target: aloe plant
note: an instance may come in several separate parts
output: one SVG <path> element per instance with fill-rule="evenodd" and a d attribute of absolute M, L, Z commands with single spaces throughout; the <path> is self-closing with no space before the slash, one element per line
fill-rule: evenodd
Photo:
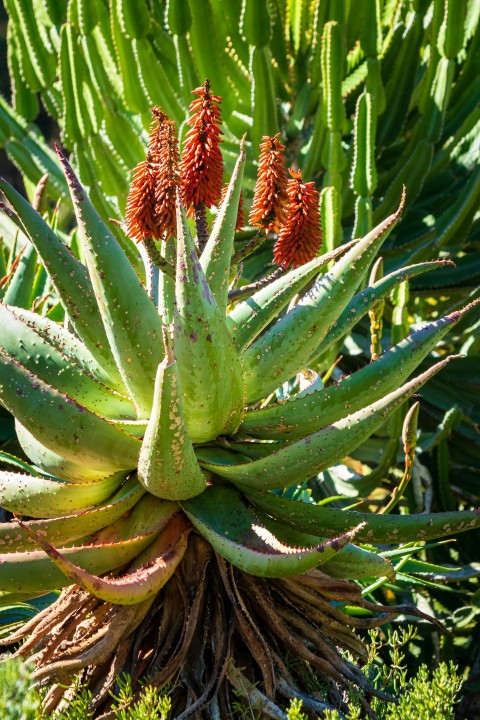
<path fill-rule="evenodd" d="M 0 586 L 3 600 L 11 605 L 65 587 L 58 600 L 3 642 L 28 638 L 17 652 L 22 658 L 33 652 L 36 680 L 51 683 L 44 709 L 53 710 L 71 679 L 82 670 L 96 691 L 91 705 L 101 709 L 116 676 L 128 660 L 132 640 L 135 677 L 148 673 L 160 689 L 177 676 L 185 681 L 175 709 L 178 717 L 193 713 L 224 712 L 230 685 L 237 687 L 244 676 L 245 648 L 251 652 L 247 672 L 262 689 L 251 688 L 278 714 L 278 678 L 287 697 L 303 686 L 301 671 L 292 675 L 281 658 L 288 651 L 338 683 L 382 696 L 355 665 L 343 658 L 336 646 L 362 657 L 365 651 L 353 628 L 377 626 L 397 612 L 422 613 L 403 606 L 385 608 L 365 600 L 355 579 L 395 577 L 394 564 L 374 546 L 419 543 L 480 526 L 477 511 L 397 516 L 339 511 L 278 497 L 278 492 L 301 483 L 349 455 L 452 359 L 448 356 L 408 379 L 447 332 L 461 322 L 469 307 L 423 326 L 343 382 L 328 388 L 304 387 L 309 362 L 370 309 L 361 286 L 378 251 L 398 223 L 404 204 L 360 239 L 319 256 L 310 232 L 319 224 L 317 191 L 295 171 L 288 185 L 288 203 L 275 250 L 281 269 L 249 287 L 230 288 L 237 262 L 234 243 L 246 155 L 242 144 L 223 202 L 219 200 L 221 169 L 218 98 L 207 83 L 197 90 L 179 169 L 171 121 L 155 107 L 147 157 L 136 170 L 128 204 L 126 231 L 142 243 L 148 278 L 144 286 L 119 242 L 101 218 L 63 153 L 59 150 L 77 221 L 81 263 L 47 222 L 6 181 L 0 181 L 8 216 L 28 237 L 63 305 L 66 321 L 63 325 L 21 306 L 0 304 L 0 399 L 15 417 L 17 436 L 29 461 L 3 458 L 12 467 L 0 473 L 0 504 L 16 516 L 1 526 Z M 417 264 L 395 272 L 373 297 L 373 303 L 408 278 L 443 266 L 443 261 Z M 285 402 L 277 399 L 275 390 L 296 377 L 301 387 Z M 355 605 L 372 616 L 363 619 L 342 609 L 341 604 Z M 206 208 L 219 204 L 214 226 L 208 229 Z M 411 446 L 413 424 L 406 436 Z"/>
<path fill-rule="evenodd" d="M 365 234 L 393 210 L 404 183 L 408 191 L 401 234 L 394 229 L 383 250 L 385 273 L 441 256 L 455 261 L 434 275 L 413 279 L 409 312 L 414 322 L 448 313 L 478 296 L 478 204 L 480 189 L 478 166 L 478 3 L 437 0 L 425 2 L 370 0 L 359 8 L 350 2 L 295 0 L 235 0 L 226 4 L 217 0 L 171 0 L 151 5 L 143 0 L 112 0 L 91 5 L 87 0 L 51 0 L 47 3 L 7 0 L 11 105 L 0 98 L 0 143 L 22 172 L 30 195 L 43 173 L 49 172 L 48 193 L 56 201 L 68 191 L 56 156 L 34 124 L 41 103 L 59 125 L 64 146 L 72 153 L 71 160 L 103 219 L 123 217 L 131 168 L 141 160 L 147 138 L 150 106 L 156 101 L 180 124 L 187 118 L 190 90 L 208 76 L 224 99 L 225 163 L 231 172 L 242 133 L 247 132 L 245 182 L 247 204 L 251 196 L 260 137 L 281 132 L 291 162 L 302 169 L 304 178 L 323 186 L 321 198 L 325 250 L 332 250 L 349 238 Z M 471 397 L 475 369 L 450 396 L 440 398 L 436 381 L 430 384 L 428 413 L 420 413 L 420 427 L 433 434 L 441 432 L 445 414 L 459 407 L 463 416 L 452 430 L 453 484 L 461 489 L 452 503 L 478 498 L 479 440 L 473 426 L 479 421 Z M 473 342 L 477 326 L 463 323 L 455 338 L 456 352 L 467 352 L 474 369 L 479 346 Z M 266 248 L 243 263 L 244 278 L 258 279 L 270 257 Z M 435 471 L 436 459 L 425 456 L 421 459 Z M 122 247 L 136 261 L 130 244 Z M 364 325 L 359 339 L 369 341 Z M 113 232 L 121 242 L 122 235 L 114 226 Z M 1 233 L 8 236 L 9 228 L 2 225 Z M 392 311 L 387 297 L 386 315 Z"/>

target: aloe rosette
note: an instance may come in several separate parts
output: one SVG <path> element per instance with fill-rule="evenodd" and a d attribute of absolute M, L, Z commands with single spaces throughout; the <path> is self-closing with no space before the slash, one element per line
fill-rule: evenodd
<path fill-rule="evenodd" d="M 53 683 L 44 704 L 51 710 L 60 700 L 67 680 L 83 669 L 95 689 L 92 704 L 100 709 L 115 676 L 133 656 L 133 676 L 148 673 L 160 688 L 178 675 L 196 691 L 179 699 L 178 718 L 227 703 L 228 684 L 240 685 L 247 647 L 251 652 L 247 675 L 261 684 L 264 703 L 273 703 L 278 691 L 289 697 L 302 680 L 289 674 L 280 654 L 289 650 L 338 683 L 373 690 L 357 667 L 340 656 L 336 645 L 362 656 L 364 647 L 351 628 L 375 626 L 400 610 L 368 604 L 353 580 L 395 576 L 394 566 L 371 547 L 430 540 L 480 526 L 477 511 L 395 516 L 335 510 L 279 497 L 279 491 L 302 483 L 349 455 L 450 360 L 446 356 L 412 378 L 412 374 L 466 311 L 460 310 L 424 326 L 336 385 L 300 391 L 281 402 L 274 393 L 282 384 L 303 373 L 322 348 L 328 348 L 376 303 L 403 280 L 442 266 L 442 261 L 412 265 L 366 287 L 363 283 L 380 248 L 400 218 L 402 206 L 362 238 L 244 290 L 237 302 L 229 286 L 234 269 L 234 239 L 245 157 L 243 147 L 209 235 L 197 243 L 179 196 L 173 200 L 177 220 L 176 237 L 163 238 L 164 273 L 149 265 L 157 281 L 144 286 L 119 243 L 97 213 L 65 157 L 59 152 L 76 214 L 83 265 L 42 218 L 6 181 L 0 184 L 8 205 L 5 209 L 29 239 L 38 254 L 65 309 L 68 322 L 62 326 L 25 308 L 0 304 L 0 400 L 15 417 L 18 439 L 31 464 L 12 459 L 12 469 L 0 472 L 0 504 L 15 516 L 0 526 L 0 587 L 3 601 L 25 600 L 65 587 L 57 601 L 9 638 L 8 643 L 29 636 L 18 652 L 24 657 L 33 650 L 37 679 Z M 198 233 L 206 229 L 203 201 L 198 198 L 193 212 Z M 345 614 L 339 602 L 368 609 L 368 619 Z M 150 258 L 163 259 L 150 241 Z"/>

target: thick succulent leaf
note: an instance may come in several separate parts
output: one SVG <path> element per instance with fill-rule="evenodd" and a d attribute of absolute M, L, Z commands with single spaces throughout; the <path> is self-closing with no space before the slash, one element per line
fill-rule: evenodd
<path fill-rule="evenodd" d="M 224 319 L 216 303 L 199 262 L 183 209 L 179 207 L 177 218 L 178 229 L 174 327 L 174 354 L 177 362 L 188 432 L 192 442 L 206 442 L 220 434 L 234 432 L 239 425 L 243 408 L 243 382 L 238 357 Z"/>
<path fill-rule="evenodd" d="M 148 423 L 146 420 L 122 420 L 116 419 L 109 421 L 113 426 L 139 439 L 143 439 Z"/>
<path fill-rule="evenodd" d="M 233 452 L 228 448 L 215 445 L 204 445 L 195 447 L 196 455 L 202 465 L 222 466 L 233 465 L 237 463 L 249 463 L 249 455 L 238 452 Z"/>
<path fill-rule="evenodd" d="M 263 490 L 284 488 L 297 484 L 338 462 L 366 440 L 390 415 L 431 377 L 450 361 L 448 357 L 400 388 L 374 403 L 328 427 L 287 446 L 264 458 L 246 463 L 223 465 L 200 460 L 204 467 L 242 486 Z"/>
<path fill-rule="evenodd" d="M 102 574 L 130 562 L 155 540 L 156 536 L 167 526 L 173 516 L 178 510 L 178 505 L 145 495 L 133 508 L 114 523 L 87 539 L 82 546 L 65 548 L 62 552 L 63 556 L 90 573 Z M 0 555 L 0 587 L 8 592 L 38 593 L 60 588 L 72 583 L 56 566 L 43 550 L 34 550 L 29 552 L 23 552 Z"/>
<path fill-rule="evenodd" d="M 44 316 L 30 310 L 10 306 L 9 311 L 39 336 L 47 343 L 67 358 L 69 362 L 88 373 L 101 383 L 108 386 L 110 382 L 108 375 L 95 359 L 84 343 L 75 335 L 70 332 L 61 325 Z M 125 393 L 125 388 L 122 382 L 122 389 Z"/>
<path fill-rule="evenodd" d="M 371 551 L 353 544 L 349 544 L 343 551 L 325 563 L 321 570 L 332 577 L 350 580 L 359 580 L 385 577 L 390 580 L 394 580 L 396 575 L 395 568 L 389 559 Z"/>
<path fill-rule="evenodd" d="M 452 264 L 448 260 L 438 260 L 409 266 L 392 272 L 356 294 L 340 315 L 335 323 L 313 353 L 307 365 L 311 364 L 315 359 L 347 334 L 376 304 L 402 283 L 410 279 L 444 266 Z"/>
<path fill-rule="evenodd" d="M 195 527 L 212 545 L 215 550 L 233 564 L 249 574 L 266 577 L 280 577 L 302 573 L 325 562 L 352 540 L 359 528 L 350 530 L 335 539 L 307 547 L 292 547 L 281 542 L 266 526 L 263 520 L 263 513 L 257 512 L 246 502 L 245 498 L 236 488 L 214 485 L 198 496 L 181 503 L 184 510 Z"/>
<path fill-rule="evenodd" d="M 88 465 L 76 463 L 66 459 L 64 456 L 54 452 L 38 441 L 34 435 L 30 432 L 17 420 L 15 420 L 15 429 L 18 440 L 22 448 L 33 464 L 45 474 L 51 475 L 59 479 L 71 482 L 93 482 L 104 479 L 113 473 L 110 467 L 92 469 Z M 32 471 L 28 468 L 28 472 Z"/>
<path fill-rule="evenodd" d="M 97 545 L 113 542 L 135 536 L 163 530 L 168 524 L 179 508 L 177 503 L 156 498 L 146 492 L 135 505 L 132 510 L 124 515 L 119 519 L 90 536 L 89 540 L 90 544 Z"/>
<path fill-rule="evenodd" d="M 167 347 L 167 355 L 159 366 L 155 386 L 153 407 L 141 448 L 138 465 L 138 474 L 143 487 L 157 497 L 178 500 L 189 498 L 201 493 L 206 487 L 206 480 L 197 461 L 192 443 L 189 437 L 184 419 L 182 398 L 179 386 L 177 367 L 170 349 Z"/>
<path fill-rule="evenodd" d="M 59 570 L 42 549 L 33 551 L 13 554 L 0 554 L 0 586 L 6 590 L 13 592 L 40 594 L 69 585 L 71 581 Z M 134 558 L 155 539 L 156 534 L 153 533 L 98 546 L 90 545 L 83 547 L 71 547 L 64 550 L 64 555 L 73 562 L 91 573 L 102 574 L 121 566 Z"/>
<path fill-rule="evenodd" d="M 354 511 L 344 511 L 317 505 L 295 501 L 273 495 L 249 490 L 248 497 L 260 509 L 282 522 L 307 533 L 329 537 L 337 535 L 356 524 L 365 523 L 364 527 L 360 530 L 356 539 L 358 542 L 394 544 L 431 540 L 478 528 L 480 527 L 480 510 L 413 514 L 409 515 L 384 515 L 373 513 L 362 513 Z"/>
<path fill-rule="evenodd" d="M 353 296 L 379 248 L 399 220 L 403 206 L 404 197 L 396 213 L 390 216 L 350 249 L 330 270 L 319 279 L 308 293 L 284 316 L 278 320 L 242 354 L 242 365 L 244 372 L 247 402 L 252 402 L 269 394 L 287 380 L 294 376 L 306 365 L 316 348 Z"/>
<path fill-rule="evenodd" d="M 68 395 L 76 401 L 102 417 L 126 417 L 135 418 L 135 412 L 132 402 L 100 383 L 84 370 L 71 362 L 69 358 L 47 341 L 30 326 L 24 322 L 6 305 L 0 303 L 0 324 L 1 330 L 0 344 L 8 355 L 15 359 L 28 370 L 34 373 L 46 383 L 54 387 L 59 391 Z"/>
<path fill-rule="evenodd" d="M 101 503 L 92 509 L 66 516 L 52 519 L 30 520 L 27 524 L 30 529 L 38 533 L 42 539 L 54 544 L 62 546 L 96 532 L 114 522 L 128 511 L 137 503 L 145 492 L 134 475 L 112 496 L 105 502 Z M 17 519 L 12 521 L 0 524 L 0 551 L 9 553 L 30 550 L 40 545 L 34 543 L 31 536 L 21 528 Z"/>
<path fill-rule="evenodd" d="M 172 576 L 185 553 L 190 526 L 185 516 L 177 513 L 170 521 L 167 526 L 149 546 L 138 555 L 125 574 L 114 578 L 102 578 L 83 569 L 72 562 L 43 539 L 37 532 L 33 532 L 33 538 L 39 543 L 61 572 L 93 596 L 110 603 L 125 605 L 133 605 L 153 598 Z M 32 532 L 25 524 L 21 523 L 25 532 Z"/>
<path fill-rule="evenodd" d="M 283 403 L 278 403 L 246 414 L 239 431 L 258 438 L 264 438 L 296 440 L 340 420 L 346 413 L 351 414 L 391 392 L 406 380 L 441 339 L 462 317 L 468 307 L 462 311 L 456 312 L 430 324 L 413 333 L 375 360 L 337 384 L 310 393 L 293 396 Z"/>
<path fill-rule="evenodd" d="M 175 294 L 175 279 L 164 273 L 160 273 L 158 280 L 158 291 L 156 304 L 160 315 L 165 326 L 170 326 L 173 321 Z M 174 267 L 176 262 L 176 248 L 175 243 L 168 239 L 162 242 L 161 249 L 162 256 Z"/>
<path fill-rule="evenodd" d="M 238 352 L 243 352 L 272 320 L 276 319 L 278 315 L 287 305 L 317 274 L 319 270 L 337 257 L 351 248 L 358 241 L 354 241 L 332 251 L 317 258 L 296 269 L 291 270 L 287 273 L 259 290 L 246 300 L 237 304 L 227 316 L 227 325 Z"/>
<path fill-rule="evenodd" d="M 156 370 L 164 355 L 162 336 L 162 321 L 129 260 L 110 230 L 103 222 L 89 200 L 65 157 L 59 153 L 64 167 L 76 213 L 79 235 L 99 309 L 112 352 L 123 379 L 137 407 L 139 417 L 148 418 L 151 408 Z"/>
<path fill-rule="evenodd" d="M 125 473 L 117 473 L 97 482 L 89 483 L 69 483 L 62 481 L 7 471 L 0 471 L 0 505 L 6 509 L 12 512 L 35 518 L 53 518 L 65 515 L 103 503 L 112 495 L 125 477 Z"/>
<path fill-rule="evenodd" d="M 6 181 L 0 179 L 0 188 L 12 206 L 21 218 L 26 233 L 35 247 L 69 316 L 76 333 L 83 341 L 100 365 L 105 369 L 115 386 L 123 386 L 122 382 L 113 358 L 86 268 L 76 259 L 71 251 L 56 235 L 43 219 L 20 194 L 15 191 Z"/>
<path fill-rule="evenodd" d="M 228 442 L 225 446 L 227 452 L 233 451 L 247 458 L 256 459 L 265 457 L 277 451 L 286 444 L 282 442 L 260 441 L 256 441 L 249 439 L 237 442 Z M 197 452 L 204 451 L 208 448 L 197 448 Z M 211 446 L 208 450 L 212 450 Z"/>
<path fill-rule="evenodd" d="M 207 243 L 200 259 L 200 264 L 206 277 L 207 281 L 221 313 L 225 314 L 228 302 L 228 292 L 230 281 L 230 265 L 234 244 L 235 227 L 237 219 L 242 185 L 245 156 L 244 140 L 241 141 L 240 154 L 231 177 L 225 197 L 219 209 Z"/>
<path fill-rule="evenodd" d="M 351 580 L 384 577 L 394 579 L 395 571 L 391 561 L 372 551 L 360 547 L 349 542 L 337 553 L 322 564 L 322 571 L 331 576 Z M 293 527 L 268 517 L 264 517 L 265 525 L 277 538 L 287 545 L 300 546 L 311 546 L 325 541 L 325 534 L 322 538 L 317 535 L 304 533 Z M 357 531 L 356 539 L 360 536 L 364 529 L 363 523 L 356 525 Z"/>
<path fill-rule="evenodd" d="M 41 475 L 41 472 L 34 468 L 33 465 L 21 459 L 16 456 L 11 454 L 4 451 L 0 451 L 0 466 L 7 466 L 7 468 L 13 468 L 17 471 L 19 470 L 35 476 Z"/>
<path fill-rule="evenodd" d="M 16 305 L 20 307 L 30 307 L 33 300 L 33 289 L 37 267 L 38 257 L 34 247 L 30 242 L 24 248 L 18 264 L 14 272 L 9 281 L 7 290 L 3 298 L 4 303 Z"/>
<path fill-rule="evenodd" d="M 140 445 L 139 440 L 115 427 L 68 396 L 50 386 L 0 349 L 0 400 L 5 406 L 41 443 L 54 452 L 77 464 L 83 463 L 92 469 L 110 469 L 110 471 L 131 469 L 136 466 Z"/>

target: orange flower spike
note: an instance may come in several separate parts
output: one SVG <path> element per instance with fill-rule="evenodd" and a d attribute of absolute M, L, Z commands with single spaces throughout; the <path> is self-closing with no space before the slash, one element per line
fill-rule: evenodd
<path fill-rule="evenodd" d="M 284 153 L 285 147 L 280 140 L 280 132 L 272 137 L 264 136 L 260 145 L 261 154 L 260 154 L 257 178 L 249 220 L 252 225 L 263 228 L 268 232 L 278 232 L 285 219 L 285 213 L 284 206 L 288 203 L 287 188 L 287 176 Z"/>
<path fill-rule="evenodd" d="M 167 119 L 162 124 L 159 140 L 161 149 L 156 179 L 155 196 L 155 214 L 157 225 L 164 237 L 172 236 L 176 237 L 177 232 L 176 219 L 176 194 L 179 180 L 178 166 L 179 162 L 178 143 L 176 127 L 174 121 Z"/>
<path fill-rule="evenodd" d="M 150 152 L 153 163 L 159 163 L 161 159 L 162 135 L 164 123 L 168 120 L 168 116 L 158 106 L 154 106 L 151 110 L 153 118 L 150 127 L 150 131 L 148 145 L 148 151 Z"/>
<path fill-rule="evenodd" d="M 147 155 L 145 160 L 137 165 L 133 172 L 132 182 L 127 200 L 125 218 L 127 235 L 138 243 L 148 238 L 161 239 L 162 231 L 157 222 L 155 207 L 156 179 L 161 152 L 161 143 L 160 139 L 163 124 L 168 117 L 157 107 L 152 108 L 153 119 L 151 124 Z"/>
<path fill-rule="evenodd" d="M 302 173 L 290 170 L 291 179 L 288 180 L 287 189 L 289 203 L 287 207 L 285 223 L 280 230 L 277 241 L 274 247 L 274 260 L 277 265 L 287 268 L 292 264 L 296 268 L 308 262 L 318 255 L 321 245 L 321 236 L 319 205 L 319 194 L 313 182 L 306 183 L 302 182 Z"/>
<path fill-rule="evenodd" d="M 180 166 L 181 194 L 184 205 L 189 209 L 203 205 L 208 208 L 214 205 L 218 205 L 222 190 L 223 161 L 219 146 L 221 142 L 221 133 L 220 129 L 221 119 L 219 104 L 222 98 L 211 93 L 209 81 L 207 79 L 203 85 L 192 92 L 200 97 L 192 102 L 190 106 L 191 117 L 188 122 L 191 127 L 186 136 Z"/>
<path fill-rule="evenodd" d="M 146 160 L 138 164 L 133 173 L 133 178 L 127 200 L 125 216 L 126 228 L 126 235 L 137 242 L 141 242 L 147 238 L 161 238 L 157 225 L 155 211 L 155 174 L 150 152 L 148 152 Z"/>

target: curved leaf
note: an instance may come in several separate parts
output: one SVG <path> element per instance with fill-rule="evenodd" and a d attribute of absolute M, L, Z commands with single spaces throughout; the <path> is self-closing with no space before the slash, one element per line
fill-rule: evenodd
<path fill-rule="evenodd" d="M 0 349 L 0 400 L 15 416 L 40 442 L 53 451 L 78 464 L 84 463 L 92 469 L 102 469 L 109 468 L 111 472 L 118 470 L 130 469 L 136 466 L 140 444 L 139 440 L 118 429 L 68 396 L 53 388 Z"/>
<path fill-rule="evenodd" d="M 295 440 L 319 429 L 342 419 L 346 413 L 351 414 L 391 392 L 403 383 L 441 339 L 463 316 L 470 306 L 461 311 L 453 313 L 418 330 L 370 363 L 337 384 L 311 393 L 294 396 L 283 403 L 279 403 L 246 414 L 239 431 L 258 438 L 266 438 Z"/>
<path fill-rule="evenodd" d="M 143 486 L 155 496 L 174 500 L 186 499 L 201 493 L 206 487 L 206 480 L 197 461 L 192 443 L 189 437 L 184 419 L 182 397 L 179 387 L 177 368 L 171 350 L 167 346 L 167 355 L 158 368 L 154 394 L 154 405 L 142 444 L 138 466 L 138 475 Z"/>
<path fill-rule="evenodd" d="M 110 603 L 125 605 L 133 605 L 153 598 L 172 576 L 185 553 L 189 529 L 189 524 L 184 515 L 177 515 L 151 544 L 139 554 L 126 573 L 114 578 L 102 578 L 87 571 L 76 565 L 42 538 L 39 534 L 23 523 L 19 523 L 25 532 L 31 533 L 36 542 L 41 544 L 44 550 L 64 575 L 95 597 Z"/>
<path fill-rule="evenodd" d="M 115 521 L 134 506 L 145 492 L 136 478 L 132 477 L 112 496 L 105 502 L 97 505 L 92 509 L 66 516 L 43 520 L 28 520 L 28 527 L 38 533 L 41 538 L 51 543 L 63 546 L 98 531 Z M 21 527 L 17 520 L 0 524 L 0 549 L 4 552 L 16 552 L 34 548 L 30 537 Z"/>
<path fill-rule="evenodd" d="M 404 205 L 404 195 L 396 213 L 390 216 L 350 249 L 329 271 L 318 280 L 310 291 L 284 316 L 280 319 L 246 350 L 242 356 L 242 364 L 245 381 L 247 402 L 252 402 L 267 395 L 292 377 L 306 365 L 316 348 L 353 296 L 379 248 L 399 220 Z"/>
<path fill-rule="evenodd" d="M 263 520 L 263 513 L 258 512 L 246 503 L 239 491 L 234 488 L 214 485 L 197 497 L 180 503 L 195 527 L 212 545 L 215 550 L 233 564 L 249 574 L 265 577 L 280 577 L 302 573 L 326 561 L 352 540 L 359 528 L 355 528 L 332 540 L 307 547 L 292 547 L 283 543 L 268 529 Z"/>
<path fill-rule="evenodd" d="M 152 406 L 152 395 L 156 370 L 164 355 L 162 336 L 162 321 L 130 262 L 110 230 L 103 222 L 90 202 L 66 158 L 58 151 L 70 189 L 78 224 L 79 236 L 85 256 L 91 281 L 110 346 L 123 379 L 136 405 L 140 417 L 148 417 Z"/>
<path fill-rule="evenodd" d="M 356 524 L 365 523 L 356 538 L 358 542 L 395 544 L 430 540 L 451 535 L 480 527 L 480 510 L 452 512 L 426 513 L 407 515 L 384 515 L 373 513 L 362 513 L 354 511 L 344 511 L 313 504 L 289 500 L 267 493 L 262 493 L 249 490 L 248 497 L 259 508 L 282 522 L 305 532 L 330 537 L 342 532 Z"/>
<path fill-rule="evenodd" d="M 103 502 L 109 498 L 125 477 L 125 473 L 117 473 L 97 482 L 83 483 L 69 483 L 62 481 L 6 471 L 0 471 L 0 504 L 6 509 L 12 512 L 37 518 L 53 518 L 63 515 L 71 514 L 79 510 L 88 508 Z"/>
<path fill-rule="evenodd" d="M 241 486 L 264 490 L 288 487 L 303 481 L 338 462 L 363 442 L 409 397 L 418 390 L 431 377 L 445 366 L 451 358 L 447 358 L 437 364 L 397 390 L 355 413 L 346 417 L 334 424 L 285 447 L 264 458 L 245 463 L 224 465 L 199 459 L 202 465 L 213 472 Z"/>

